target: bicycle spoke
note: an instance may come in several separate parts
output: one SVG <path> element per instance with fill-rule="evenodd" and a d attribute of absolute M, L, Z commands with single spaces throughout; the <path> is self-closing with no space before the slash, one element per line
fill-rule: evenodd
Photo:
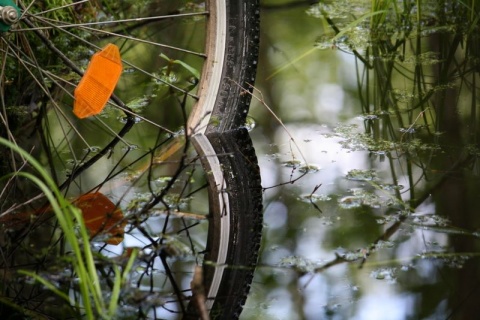
<path fill-rule="evenodd" d="M 195 266 L 214 270 L 215 277 L 206 279 L 207 309 L 213 308 L 215 296 L 232 297 L 243 303 L 235 294 L 221 293 L 230 264 L 243 264 L 242 260 L 234 261 L 228 256 L 236 233 L 231 233 L 239 211 L 231 211 L 236 202 L 226 190 L 239 184 L 225 176 L 223 167 L 245 166 L 224 159 L 243 159 L 237 150 L 222 152 L 212 146 L 206 133 L 228 131 L 242 126 L 248 107 L 248 96 L 241 97 L 241 86 L 252 79 L 255 67 L 251 67 L 257 40 L 251 42 L 250 27 L 242 24 L 253 16 L 255 30 L 257 21 L 253 14 L 256 4 L 247 0 L 249 9 L 235 2 L 211 1 L 126 1 L 63 0 L 41 1 L 16 1 L 21 9 L 20 19 L 8 32 L 0 34 L 2 122 L 11 139 L 32 146 L 32 153 L 48 171 L 62 193 L 81 209 L 85 204 L 80 202 L 98 193 L 110 201 L 117 211 L 106 213 L 105 221 L 123 216 L 117 227 L 126 222 L 126 243 L 134 242 L 142 254 L 134 263 L 131 281 L 125 287 L 118 308 L 133 305 L 139 308 L 136 316 L 169 318 L 189 314 L 193 305 L 189 300 L 199 292 L 190 285 Z M 10 209 L 0 212 L 0 223 L 13 226 L 14 216 L 24 217 L 28 230 L 22 231 L 22 242 L 31 241 L 34 230 L 47 230 L 46 249 L 38 259 L 31 256 L 31 266 L 49 275 L 49 262 L 57 248 L 64 253 L 66 248 L 52 214 L 42 214 L 51 209 L 36 186 L 22 178 L 11 182 L 0 193 L 0 199 L 16 188 L 23 191 L 20 204 L 9 203 Z M 83 79 L 92 56 L 107 45 L 119 47 L 123 70 L 114 92 L 107 103 L 98 105 L 99 114 L 79 120 L 72 111 L 78 83 Z M 92 245 L 99 254 L 95 261 L 102 288 L 107 296 L 113 291 L 117 268 L 121 269 L 128 250 L 121 253 L 100 242 L 108 243 L 107 222 L 90 232 Z M 12 108 L 25 111 L 24 121 L 29 123 L 30 133 L 14 130 L 6 116 Z M 74 284 L 61 289 L 73 300 L 80 301 L 81 292 Z M 26 165 L 11 154 L 15 172 Z M 254 188 L 244 186 L 237 194 L 250 193 Z M 217 230 L 216 216 L 223 216 L 221 230 Z M 192 146 L 192 139 L 203 139 L 205 144 Z M 65 270 L 75 277 L 75 270 L 65 263 Z M 227 18 L 237 23 L 228 29 Z M 237 43 L 228 43 L 229 39 L 242 39 Z M 15 79 L 15 87 L 4 79 Z M 230 87 L 232 78 L 240 85 Z M 21 295 L 12 283 L 12 292 Z M 209 197 L 220 204 L 209 204 Z M 212 239 L 216 242 L 211 250 L 209 243 Z M 79 302 L 72 310 L 78 312 Z M 238 281 L 249 282 L 241 276 Z"/>

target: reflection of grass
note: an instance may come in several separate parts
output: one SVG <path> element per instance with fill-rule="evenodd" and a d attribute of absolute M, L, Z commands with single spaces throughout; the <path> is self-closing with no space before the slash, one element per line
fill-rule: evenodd
<path fill-rule="evenodd" d="M 316 13 L 327 21 L 337 34 L 331 41 L 336 41 L 340 33 L 344 38 L 343 42 L 347 44 L 342 50 L 352 51 L 358 59 L 358 89 L 363 112 L 365 116 L 365 133 L 357 136 L 346 133 L 345 147 L 367 150 L 374 152 L 383 152 L 389 156 L 404 156 L 406 168 L 401 169 L 413 173 L 412 163 L 416 163 L 426 175 L 431 165 L 425 157 L 419 156 L 418 151 L 427 152 L 432 156 L 440 149 L 439 144 L 447 139 L 448 135 L 443 135 L 445 129 L 457 120 L 447 116 L 452 109 L 469 114 L 469 132 L 464 131 L 467 126 L 458 128 L 464 138 L 459 146 L 476 141 L 476 106 L 474 88 L 478 58 L 469 54 L 473 51 L 461 48 L 475 48 L 478 17 L 474 1 L 457 2 L 453 1 L 443 5 L 439 2 L 355 1 L 351 6 L 344 8 L 340 2 L 328 5 L 320 4 L 309 11 L 312 15 Z M 454 104 L 445 102 L 451 94 L 467 98 L 471 94 L 469 110 L 466 104 Z M 355 28 L 361 28 L 364 33 L 368 33 L 368 41 L 356 47 L 355 33 L 349 32 Z M 360 14 L 370 20 L 356 18 Z M 460 98 L 451 102 L 461 102 Z"/>
<path fill-rule="evenodd" d="M 372 1 L 340 1 L 322 2 L 308 10 L 308 14 L 326 21 L 333 31 L 326 31 L 316 48 L 328 50 L 335 48 L 350 53 L 355 57 L 357 65 L 357 86 L 364 119 L 363 131 L 352 125 L 339 125 L 333 135 L 343 138 L 341 145 L 350 150 L 365 150 L 388 161 L 394 193 L 382 191 L 376 181 L 369 181 L 370 186 L 386 195 L 394 206 L 385 209 L 389 214 L 379 219 L 390 225 L 370 247 L 356 251 L 354 260 L 366 260 L 369 254 L 376 251 L 379 244 L 389 240 L 404 225 L 423 230 L 428 230 L 449 235 L 478 237 L 476 233 L 464 226 L 460 227 L 453 222 L 441 227 L 414 223 L 413 214 L 427 198 L 436 201 L 436 214 L 459 215 L 474 219 L 465 212 L 444 212 L 441 198 L 445 196 L 453 202 L 459 201 L 439 192 L 450 183 L 452 176 L 461 177 L 467 191 L 477 193 L 465 180 L 464 172 L 472 173 L 471 166 L 478 156 L 471 148 L 478 143 L 477 87 L 479 66 L 478 37 L 480 15 L 475 1 Z M 320 267 L 316 271 L 320 272 L 333 265 L 351 260 L 337 255 L 336 259 Z M 453 253 L 441 252 L 436 257 L 461 256 Z M 400 191 L 399 179 L 403 179 L 408 188 Z M 378 165 L 372 161 L 372 168 Z M 468 254 L 473 257 L 479 254 Z"/>
<path fill-rule="evenodd" d="M 363 126 L 351 126 L 358 118 L 337 126 L 330 135 L 341 141 L 343 146 L 356 157 L 351 163 L 324 168 L 323 176 L 296 184 L 298 189 L 311 188 L 311 184 L 321 182 L 333 195 L 333 200 L 318 203 L 322 213 L 312 206 L 306 208 L 313 195 L 308 193 L 297 204 L 288 198 L 294 187 L 288 189 L 275 199 L 288 207 L 288 220 L 284 229 L 269 231 L 280 239 L 270 239 L 272 251 L 279 245 L 286 252 L 281 262 L 273 254 L 264 259 L 277 268 L 291 269 L 292 280 L 288 283 L 290 295 L 302 302 L 295 305 L 301 318 L 304 313 L 326 316 L 319 307 L 310 310 L 305 306 L 319 301 L 316 292 L 322 292 L 324 301 L 341 304 L 332 317 L 346 318 L 375 311 L 361 302 L 373 298 L 380 304 L 387 299 L 377 292 L 380 279 L 387 277 L 386 268 L 369 273 L 382 266 L 396 268 L 399 281 L 394 286 L 386 287 L 393 301 L 399 302 L 406 297 L 418 305 L 409 316 L 415 318 L 433 317 L 441 303 L 456 318 L 468 317 L 468 308 L 462 316 L 458 311 L 471 302 L 476 304 L 478 288 L 478 229 L 478 179 L 471 167 L 478 131 L 478 118 L 476 114 L 478 78 L 476 56 L 469 53 L 475 47 L 471 30 L 478 27 L 478 14 L 466 7 L 475 3 L 468 1 L 328 1 L 317 4 L 329 14 L 327 6 L 343 7 L 343 12 L 337 16 L 329 15 L 332 30 L 321 30 L 317 22 L 314 27 L 321 41 L 313 48 L 304 50 L 313 56 L 314 50 L 325 50 L 312 65 L 302 66 L 310 76 L 312 67 L 322 66 L 304 83 L 296 76 L 287 75 L 282 79 L 273 79 L 271 97 L 284 94 L 278 87 L 297 95 L 306 93 L 289 84 L 302 83 L 306 89 L 318 90 L 321 81 L 338 81 L 335 77 L 345 79 L 344 95 L 352 94 L 349 80 L 355 77 L 348 62 L 355 59 L 357 66 L 357 86 L 360 99 L 345 103 L 345 108 L 357 106 L 353 112 L 362 113 Z M 354 182 L 345 181 L 345 173 L 353 166 L 378 172 L 378 180 Z M 380 209 L 361 203 L 363 194 L 353 195 L 353 185 L 381 199 Z M 329 122 L 329 115 L 317 101 L 304 99 L 318 115 L 318 123 Z M 372 10 L 384 10 L 358 25 L 362 29 L 346 30 L 347 26 Z M 350 202 L 358 201 L 362 205 L 353 209 L 340 209 L 339 202 L 347 194 Z M 468 292 L 455 300 L 447 292 Z M 355 3 L 367 4 L 362 13 L 355 10 Z M 360 290 L 345 290 L 345 285 L 360 286 Z M 433 11 L 441 3 L 447 12 Z M 293 275 L 306 275 L 300 282 Z M 341 167 L 341 177 L 332 171 Z M 319 143 L 314 146 L 321 150 L 326 147 Z M 388 184 L 391 190 L 382 189 L 382 184 Z M 359 266 L 373 269 L 358 271 Z M 342 38 L 332 39 L 342 31 Z M 342 298 L 337 292 L 346 291 Z M 328 17 L 318 16 L 323 22 Z M 265 282 L 270 280 L 266 271 Z M 300 285 L 303 292 L 296 292 Z M 456 131 L 462 134 L 454 138 Z"/>

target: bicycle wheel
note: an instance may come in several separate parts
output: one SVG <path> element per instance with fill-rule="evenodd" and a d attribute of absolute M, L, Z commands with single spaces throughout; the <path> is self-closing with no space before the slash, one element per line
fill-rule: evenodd
<path fill-rule="evenodd" d="M 254 80 L 258 42 L 258 1 L 95 1 L 57 1 L 18 1 L 21 17 L 1 36 L 0 55 L 2 63 L 1 94 L 3 113 L 1 133 L 33 153 L 44 165 L 63 192 L 72 198 L 99 191 L 121 208 L 128 222 L 126 246 L 140 246 L 142 254 L 122 298 L 122 314 L 134 313 L 136 318 L 172 318 L 176 316 L 196 317 L 203 312 L 197 294 L 191 292 L 190 283 L 195 265 L 203 266 L 204 307 L 214 316 L 229 319 L 238 317 L 251 281 L 260 241 L 261 225 L 261 186 L 255 154 L 245 129 L 238 129 L 245 123 L 250 97 L 245 91 Z M 72 114 L 73 94 L 93 54 L 110 43 L 118 46 L 124 69 L 115 91 L 105 109 L 98 115 L 79 120 Z M 17 230 L 18 223 L 9 225 L 11 218 L 45 203 L 33 185 L 19 179 L 2 187 L 1 223 Z M 42 310 L 41 289 L 25 294 L 25 286 L 6 282 L 2 294 L 13 304 L 32 311 Z M 55 228 L 54 219 L 37 219 L 27 225 L 22 220 L 22 232 L 15 231 L 15 241 L 23 245 L 6 245 L 1 248 L 9 256 L 34 240 L 39 225 Z M 56 258 L 51 252 L 34 254 L 29 251 L 22 256 L 22 265 L 53 276 L 50 265 Z M 102 260 L 105 291 L 110 287 L 109 278 L 113 262 Z M 21 166 L 13 153 L 4 172 L 16 172 Z M 60 240 L 53 231 L 42 246 L 50 248 Z M 19 262 L 5 259 L 0 263 L 11 270 L 20 269 Z M 101 245 L 99 252 L 107 256 L 113 248 Z M 73 285 L 67 286 L 70 293 L 76 291 Z M 192 153 L 192 143 L 197 155 Z"/>

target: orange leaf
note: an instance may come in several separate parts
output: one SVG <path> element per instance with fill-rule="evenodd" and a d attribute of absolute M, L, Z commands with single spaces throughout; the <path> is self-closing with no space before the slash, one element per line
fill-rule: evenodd
<path fill-rule="evenodd" d="M 85 73 L 79 83 L 74 93 L 75 99 L 73 113 L 79 118 L 85 118 L 100 113 L 103 109 L 108 101 L 120 77 L 122 70 L 122 66 L 120 54 L 118 47 L 113 44 L 109 44 L 99 52 L 94 54 Z"/>
<path fill-rule="evenodd" d="M 99 234 L 106 234 L 110 237 L 105 242 L 113 245 L 117 245 L 123 241 L 124 234 L 124 230 L 126 223 L 122 211 L 102 193 L 97 192 L 85 194 L 79 197 L 73 202 L 75 206 L 82 210 L 82 214 L 86 226 L 92 236 L 93 237 Z"/>

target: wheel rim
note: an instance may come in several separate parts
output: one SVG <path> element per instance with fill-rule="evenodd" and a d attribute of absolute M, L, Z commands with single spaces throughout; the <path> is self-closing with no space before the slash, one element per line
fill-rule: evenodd
<path fill-rule="evenodd" d="M 94 125 L 87 125 L 85 129 L 79 125 L 79 121 L 71 117 L 68 113 L 69 109 L 59 103 L 54 91 L 50 83 L 55 83 L 56 90 L 60 90 L 63 95 L 69 96 L 74 88 L 69 84 L 78 81 L 78 76 L 72 79 L 65 76 L 59 78 L 57 69 L 52 71 L 45 69 L 36 75 L 30 74 L 35 81 L 37 86 L 41 88 L 39 93 L 32 93 L 31 98 L 35 100 L 33 96 L 37 94 L 41 96 L 46 97 L 44 101 L 33 101 L 40 114 L 43 107 L 53 110 L 45 116 L 42 130 L 46 130 L 58 133 L 49 135 L 45 140 L 55 154 L 49 155 L 49 165 L 54 167 L 54 163 L 59 162 L 62 158 L 55 153 L 67 152 L 71 152 L 74 164 L 71 168 L 64 167 L 63 170 L 70 170 L 71 177 L 76 169 L 81 168 L 82 164 L 89 161 L 94 157 L 85 156 L 76 154 L 73 150 L 77 149 L 79 145 L 85 144 L 84 148 L 88 149 L 87 154 L 98 147 L 88 139 L 83 137 L 87 129 L 95 128 L 100 130 L 104 135 L 119 136 L 116 147 L 112 147 L 112 150 L 120 150 L 119 145 L 124 144 L 129 150 L 123 153 L 121 157 L 128 157 L 132 145 L 136 145 L 138 143 L 132 143 L 122 134 L 117 132 L 109 129 L 115 127 L 108 123 L 102 123 L 102 117 L 96 117 L 93 121 L 87 120 L 85 121 L 99 123 Z M 203 72 L 200 81 L 198 95 L 193 97 L 199 101 L 196 105 L 200 106 L 193 112 L 193 116 L 188 118 L 188 123 L 185 118 L 186 126 L 187 136 L 197 134 L 200 140 L 210 121 L 211 111 L 215 102 L 216 94 L 220 85 L 221 73 L 225 48 L 225 37 L 226 23 L 224 19 L 219 19 L 218 16 L 225 17 L 225 4 L 221 0 L 218 7 L 214 0 L 208 3 L 211 9 L 194 16 L 205 16 L 207 11 L 211 16 L 215 16 L 215 19 L 209 18 L 210 28 L 215 28 L 215 37 L 207 38 L 207 57 L 204 68 L 212 70 L 211 73 Z M 22 62 L 24 69 L 32 68 L 40 64 L 34 55 L 30 56 L 21 56 L 28 48 L 32 49 L 31 44 L 31 39 L 27 39 L 27 34 L 32 34 L 32 32 L 38 32 L 47 35 L 47 40 L 53 43 L 56 48 L 58 46 L 55 41 L 48 39 L 48 31 L 53 28 L 51 20 L 45 19 L 41 16 L 49 13 L 45 11 L 32 16 L 32 11 L 35 7 L 30 5 L 35 2 L 25 2 L 20 4 L 23 9 L 23 15 L 19 25 L 25 26 L 21 28 L 13 29 L 11 34 L 2 39 L 2 53 L 5 67 L 10 59 L 15 59 Z M 80 180 L 86 180 L 89 175 L 84 172 L 71 179 L 61 177 L 68 177 L 64 172 L 53 172 L 59 182 L 66 181 L 62 185 L 64 190 L 68 190 L 72 193 L 79 192 L 85 192 L 99 186 L 103 187 L 105 182 L 86 184 L 86 187 L 80 185 Z M 109 24 L 104 22 L 94 21 L 87 24 L 71 23 L 67 26 L 63 24 L 55 26 L 54 30 L 63 34 L 68 34 L 73 38 L 77 39 L 82 36 L 74 33 L 69 33 L 71 28 L 80 28 L 81 32 L 93 32 L 93 28 L 100 25 L 104 26 Z M 161 82 L 166 82 L 163 78 L 140 68 L 134 72 L 150 76 L 154 79 Z M 187 96 L 192 97 L 193 94 L 176 85 L 171 85 L 169 90 L 175 90 L 182 93 L 182 98 Z M 159 124 L 156 129 L 159 133 L 162 132 L 173 136 L 173 129 Z M 217 172 L 216 181 L 223 181 L 219 164 L 211 163 L 212 169 Z M 148 121 L 148 118 L 136 112 L 134 115 L 135 120 L 141 119 L 141 122 L 148 122 L 151 126 L 153 121 Z M 201 154 L 201 156 L 213 150 L 204 143 L 198 150 Z M 120 195 L 112 198 L 117 200 L 117 205 L 121 201 L 125 201 L 128 197 L 125 192 Z M 155 148 L 168 143 L 173 138 L 169 137 L 161 140 L 155 144 Z M 131 67 L 137 64 L 128 62 L 135 59 L 129 57 L 124 60 L 124 65 Z M 165 198 L 153 205 L 153 201 L 149 204 L 144 204 L 144 208 L 157 209 L 153 207 L 160 202 L 164 202 Z M 100 47 L 96 42 L 91 42 L 90 53 L 91 53 Z M 112 170 L 110 174 L 104 175 L 111 181 L 113 181 L 117 173 Z M 128 37 L 118 35 L 116 40 L 120 39 L 124 41 L 124 45 L 129 41 Z M 115 22 L 120 23 L 132 22 L 132 20 L 119 18 Z M 122 104 L 117 102 L 118 107 L 128 114 L 129 112 Z M 56 11 L 58 15 L 63 10 L 72 10 L 73 5 Z M 114 160 L 112 166 L 115 167 L 121 165 L 121 160 Z M 3 101 L 8 97 L 4 93 L 8 91 L 4 86 L 2 93 Z M 210 288 L 209 296 L 214 295 L 215 285 Z M 27 21 L 28 18 L 33 23 L 26 26 L 21 23 Z M 88 4 L 88 1 L 81 2 L 75 5 Z M 150 153 L 149 157 L 156 158 L 154 154 Z M 72 57 L 68 55 L 68 59 L 75 61 Z M 166 207 L 167 212 L 174 209 Z M 102 30 L 101 34 L 106 35 L 105 30 Z M 38 43 L 45 45 L 42 39 Z M 133 39 L 137 42 L 145 43 L 137 39 Z M 5 77 L 2 83 L 3 87 L 6 81 Z M 173 207 L 179 207 L 178 203 L 173 205 Z M 135 163 L 136 160 L 130 160 L 130 163 Z M 92 165 L 98 163 L 96 159 Z M 168 182 L 166 187 L 173 188 L 173 186 L 168 186 Z M 126 107 L 131 107 L 127 103 Z M 133 125 L 134 130 L 137 125 Z M 165 226 L 170 222 L 165 222 Z M 65 89 L 66 86 L 70 86 L 69 88 Z M 208 52 L 214 52 L 213 55 Z M 122 85 L 124 88 L 128 85 Z M 4 107 L 7 107 L 4 101 Z M 124 121 L 130 121 L 128 118 Z M 77 190 L 71 190 L 77 187 Z M 223 230 L 229 230 L 228 227 Z M 78 136 L 74 139 L 71 137 Z M 228 234 L 225 239 L 228 239 Z M 44 105 L 38 106 L 43 103 Z"/>

